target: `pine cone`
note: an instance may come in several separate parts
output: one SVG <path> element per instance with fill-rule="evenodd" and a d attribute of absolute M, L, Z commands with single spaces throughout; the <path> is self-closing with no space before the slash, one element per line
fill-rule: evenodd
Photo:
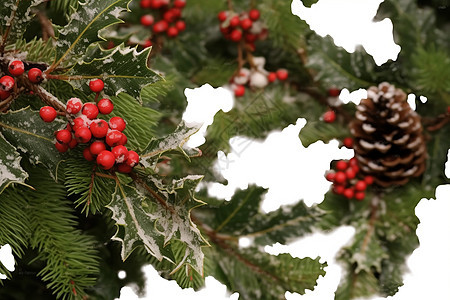
<path fill-rule="evenodd" d="M 406 94 L 401 90 L 386 82 L 382 82 L 378 87 L 369 87 L 368 92 L 368 98 L 362 100 L 357 107 L 356 118 L 349 126 L 354 137 L 354 146 L 355 156 L 363 173 L 374 177 L 375 183 L 383 187 L 406 184 L 410 178 L 419 176 L 425 171 L 425 163 L 427 155 L 420 117 L 409 105 L 406 101 Z"/>

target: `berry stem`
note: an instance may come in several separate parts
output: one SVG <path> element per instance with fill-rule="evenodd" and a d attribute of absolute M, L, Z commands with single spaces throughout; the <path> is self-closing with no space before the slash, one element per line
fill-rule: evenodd
<path fill-rule="evenodd" d="M 233 11 L 233 7 L 232 0 L 227 0 L 227 2 L 228 10 Z"/>
<path fill-rule="evenodd" d="M 95 96 L 94 102 L 97 103 L 98 103 L 99 93 L 98 91 Z"/>
<path fill-rule="evenodd" d="M 33 92 L 40 97 L 43 102 L 50 106 L 54 107 L 57 111 L 62 112 L 65 114 L 66 110 L 65 105 L 61 102 L 53 95 L 45 90 L 42 86 L 35 84 L 31 83 L 29 80 L 22 78 L 19 79 L 20 86 L 22 86 L 27 89 Z"/>

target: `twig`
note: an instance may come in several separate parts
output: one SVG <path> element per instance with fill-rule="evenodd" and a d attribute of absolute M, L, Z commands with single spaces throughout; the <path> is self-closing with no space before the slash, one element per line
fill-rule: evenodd
<path fill-rule="evenodd" d="M 228 10 L 233 11 L 233 9 L 232 0 L 227 0 L 227 2 Z"/>
<path fill-rule="evenodd" d="M 45 42 L 46 41 L 51 37 L 53 38 L 55 37 L 55 33 L 51 22 L 48 18 L 44 13 L 40 11 L 36 11 L 35 13 L 37 16 L 41 25 L 42 29 L 42 38 Z"/>
<path fill-rule="evenodd" d="M 56 97 L 46 91 L 42 86 L 35 84 L 32 83 L 28 80 L 23 77 L 18 79 L 19 83 L 19 85 L 24 87 L 40 97 L 42 101 L 48 105 L 53 107 L 59 111 L 65 114 L 66 110 L 65 105 L 60 102 Z"/>
<path fill-rule="evenodd" d="M 10 20 L 8 26 L 7 24 L 6 29 L 2 38 L 2 41 L 0 45 L 0 56 L 3 56 L 5 46 L 13 23 L 18 6 L 20 0 L 16 0 L 16 3 L 12 6 L 15 7 L 15 10 L 13 10 L 10 16 Z"/>

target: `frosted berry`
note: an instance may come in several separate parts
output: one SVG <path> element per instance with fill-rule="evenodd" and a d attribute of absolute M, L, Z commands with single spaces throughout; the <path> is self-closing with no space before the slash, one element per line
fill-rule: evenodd
<path fill-rule="evenodd" d="M 21 76 L 24 72 L 24 65 L 22 61 L 18 60 L 15 60 L 9 63 L 8 69 L 9 73 L 14 76 Z"/>
<path fill-rule="evenodd" d="M 167 21 L 163 20 L 156 22 L 153 26 L 153 32 L 156 34 L 164 32 L 168 29 L 168 25 Z"/>
<path fill-rule="evenodd" d="M 71 126 L 73 131 L 75 131 L 80 128 L 82 127 L 86 127 L 86 123 L 84 119 L 80 117 L 78 117 L 73 120 L 73 125 Z"/>
<path fill-rule="evenodd" d="M 346 188 L 343 193 L 344 196 L 349 199 L 353 198 L 355 193 L 354 194 L 354 190 L 351 188 Z"/>
<path fill-rule="evenodd" d="M 114 108 L 114 105 L 110 99 L 102 98 L 97 104 L 98 109 L 100 113 L 106 115 L 112 112 Z"/>
<path fill-rule="evenodd" d="M 109 127 L 114 130 L 122 131 L 126 128 L 126 124 L 124 120 L 120 117 L 117 116 L 112 118 L 109 121 Z"/>
<path fill-rule="evenodd" d="M 356 192 L 354 196 L 355 199 L 359 201 L 362 201 L 365 197 L 365 193 L 360 191 L 358 192 Z"/>
<path fill-rule="evenodd" d="M 346 148 L 352 149 L 353 147 L 353 139 L 349 137 L 345 137 L 347 138 L 344 138 L 343 143 Z"/>
<path fill-rule="evenodd" d="M 127 136 L 124 134 L 122 134 L 121 140 L 117 143 L 120 145 L 125 145 L 127 142 Z"/>
<path fill-rule="evenodd" d="M 347 177 L 344 172 L 340 171 L 338 173 L 337 171 L 335 177 L 334 181 L 339 184 L 340 184 L 344 183 L 347 179 Z"/>
<path fill-rule="evenodd" d="M 152 15 L 148 14 L 144 15 L 140 18 L 140 23 L 144 26 L 150 26 L 154 24 L 154 17 Z"/>
<path fill-rule="evenodd" d="M 238 16 L 234 16 L 229 20 L 231 21 L 229 23 L 231 27 L 236 27 L 240 24 L 240 20 Z"/>
<path fill-rule="evenodd" d="M 126 147 L 122 145 L 117 145 L 119 146 L 114 147 L 111 151 L 113 154 L 117 163 L 123 163 L 127 161 L 129 153 L 128 155 L 128 151 L 129 152 L 127 148 Z"/>
<path fill-rule="evenodd" d="M 186 4 L 186 0 L 176 0 L 173 2 L 173 6 L 181 9 L 184 8 Z"/>
<path fill-rule="evenodd" d="M 172 26 L 173 27 L 169 27 L 167 30 L 167 36 L 172 38 L 177 36 L 178 34 L 178 30 L 177 28 Z"/>
<path fill-rule="evenodd" d="M 56 132 L 56 140 L 61 143 L 66 144 L 68 144 L 72 139 L 72 134 L 69 130 L 65 129 L 63 129 Z"/>
<path fill-rule="evenodd" d="M 96 161 L 102 168 L 107 170 L 112 168 L 114 166 L 115 162 L 115 158 L 113 154 L 109 151 L 108 150 L 104 150 L 98 154 Z"/>
<path fill-rule="evenodd" d="M 249 18 L 245 18 L 245 19 L 240 20 L 240 26 L 243 30 L 247 30 L 251 28 L 253 24 L 253 23 Z"/>
<path fill-rule="evenodd" d="M 332 172 L 327 172 L 329 173 L 326 173 L 325 177 L 328 181 L 333 182 L 335 179 L 336 173 Z"/>
<path fill-rule="evenodd" d="M 95 119 L 90 125 L 90 130 L 93 136 L 97 138 L 104 138 L 106 135 L 109 129 L 108 123 L 106 121 L 99 119 Z"/>
<path fill-rule="evenodd" d="M 58 142 L 55 143 L 55 148 L 61 153 L 63 153 L 67 151 L 69 147 L 67 144 L 63 144 Z"/>
<path fill-rule="evenodd" d="M 106 150 L 106 146 L 103 141 L 95 141 L 89 146 L 89 150 L 92 155 L 96 155 L 100 154 L 103 150 Z"/>
<path fill-rule="evenodd" d="M 270 82 L 274 82 L 277 78 L 277 74 L 274 72 L 270 72 L 268 76 L 268 81 Z"/>
<path fill-rule="evenodd" d="M 342 171 L 347 169 L 348 168 L 348 164 L 347 162 L 343 160 L 340 160 L 336 162 L 336 169 Z"/>
<path fill-rule="evenodd" d="M 322 117 L 324 122 L 329 123 L 333 123 L 335 121 L 336 117 L 336 115 L 334 111 L 332 110 L 328 110 L 330 111 L 325 112 Z"/>
<path fill-rule="evenodd" d="M 54 121 L 57 115 L 57 113 L 55 109 L 53 107 L 49 106 L 45 106 L 41 108 L 39 113 L 41 118 L 44 122 L 50 122 Z"/>
<path fill-rule="evenodd" d="M 95 159 L 91 152 L 90 151 L 89 147 L 88 147 L 84 149 L 83 152 L 83 156 L 86 160 L 91 161 L 93 161 Z"/>
<path fill-rule="evenodd" d="M 220 22 L 224 22 L 227 18 L 227 13 L 226 11 L 223 11 L 219 12 L 217 16 Z"/>
<path fill-rule="evenodd" d="M 255 9 L 251 9 L 253 10 L 250 10 L 248 14 L 250 19 L 253 21 L 255 21 L 259 19 L 260 15 L 260 14 L 259 10 Z"/>
<path fill-rule="evenodd" d="M 122 139 L 122 135 L 124 135 L 119 131 L 115 130 L 111 130 L 107 133 L 105 141 L 108 145 L 112 147 L 119 145 Z"/>
<path fill-rule="evenodd" d="M 139 163 L 139 159 L 140 159 L 138 154 L 134 151 L 130 150 L 129 152 L 128 150 L 128 158 L 126 162 L 127 165 L 131 167 L 133 167 Z"/>
<path fill-rule="evenodd" d="M 83 106 L 82 110 L 82 114 L 84 115 L 91 120 L 96 118 L 98 116 L 99 112 L 97 105 L 96 105 L 93 103 L 85 103 Z"/>
<path fill-rule="evenodd" d="M 117 170 L 121 173 L 130 173 L 132 171 L 132 167 L 131 167 L 125 163 L 122 163 L 117 165 Z"/>
<path fill-rule="evenodd" d="M 67 113 L 71 114 L 75 114 L 79 113 L 83 106 L 83 105 L 82 101 L 78 98 L 72 98 L 67 101 L 66 108 Z"/>
<path fill-rule="evenodd" d="M 245 92 L 245 87 L 242 85 L 237 85 L 234 90 L 235 97 L 240 97 L 244 96 Z"/>
<path fill-rule="evenodd" d="M 1 88 L 0 90 L 0 100 L 4 100 L 10 96 L 11 94 L 10 92 L 2 90 Z"/>
<path fill-rule="evenodd" d="M 40 83 L 43 79 L 42 72 L 40 69 L 36 68 L 31 68 L 28 72 L 28 79 L 33 83 Z"/>
<path fill-rule="evenodd" d="M 328 95 L 331 97 L 338 97 L 340 94 L 341 90 L 337 88 L 330 88 L 328 91 Z"/>
<path fill-rule="evenodd" d="M 104 87 L 104 82 L 100 79 L 94 79 L 96 80 L 91 80 L 89 83 L 89 87 L 92 92 L 98 93 L 102 91 Z"/>
<path fill-rule="evenodd" d="M 186 28 L 186 23 L 184 21 L 180 20 L 176 22 L 175 25 L 176 29 L 180 32 L 185 30 Z"/>
<path fill-rule="evenodd" d="M 359 180 L 355 185 L 355 187 L 354 185 L 356 191 L 364 191 L 367 187 L 367 183 L 363 180 Z"/>
<path fill-rule="evenodd" d="M 11 91 L 14 86 L 15 82 L 14 78 L 10 76 L 6 75 L 0 78 L 0 89 L 7 92 Z"/>
<path fill-rule="evenodd" d="M 82 128 L 78 128 L 75 132 L 74 135 L 78 142 L 83 143 L 87 143 L 91 140 L 92 136 L 92 134 L 89 128 L 87 127 L 80 127 Z"/>
<path fill-rule="evenodd" d="M 280 69 L 276 71 L 277 78 L 281 81 L 283 81 L 287 79 L 288 77 L 288 71 L 285 69 Z"/>
<path fill-rule="evenodd" d="M 241 30 L 235 29 L 230 33 L 230 40 L 234 42 L 239 42 L 242 38 L 242 34 Z"/>

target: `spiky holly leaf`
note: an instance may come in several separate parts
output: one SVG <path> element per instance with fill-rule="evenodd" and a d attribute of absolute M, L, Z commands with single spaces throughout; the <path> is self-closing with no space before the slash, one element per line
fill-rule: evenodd
<path fill-rule="evenodd" d="M 194 189 L 203 177 L 200 176 L 188 176 L 178 180 L 174 180 L 171 184 L 166 185 L 152 177 L 144 179 L 136 179 L 133 185 L 128 185 L 117 181 L 116 191 L 107 207 L 113 212 L 112 216 L 119 228 L 113 239 L 122 242 L 121 257 L 124 261 L 137 245 L 136 242 L 142 242 L 147 251 L 158 260 L 167 259 L 175 264 L 171 272 L 175 272 L 180 268 L 187 264 L 193 267 L 198 273 L 203 274 L 203 254 L 201 247 L 207 245 L 197 228 L 190 219 L 190 210 L 204 203 L 194 198 Z M 186 246 L 183 256 L 175 256 L 172 248 L 174 244 L 173 241 L 181 241 L 180 246 Z"/>
<path fill-rule="evenodd" d="M 8 113 L 0 115 L 0 129 L 6 139 L 15 147 L 26 154 L 31 163 L 36 164 L 41 163 L 48 168 L 51 174 L 55 175 L 57 163 L 62 159 L 61 154 L 57 151 L 54 145 L 54 132 L 65 126 L 63 120 L 57 119 L 51 123 L 46 123 L 40 119 L 39 112 L 33 111 L 29 108 L 25 108 L 17 111 L 9 111 Z"/>
<path fill-rule="evenodd" d="M 90 0 L 85 1 L 78 6 L 78 10 L 73 13 L 70 17 L 70 22 L 64 27 L 59 30 L 58 40 L 56 44 L 56 54 L 54 63 L 50 67 L 48 71 L 49 73 L 62 64 L 66 65 L 74 62 L 74 58 L 78 59 L 82 57 L 89 45 L 102 39 L 99 35 L 99 31 L 106 27 L 122 22 L 118 17 L 122 12 L 127 10 L 127 5 L 132 0 L 106 0 L 102 1 Z"/>
<path fill-rule="evenodd" d="M 150 52 L 150 48 L 145 49 L 139 53 L 136 48 L 125 47 L 123 44 L 111 50 L 102 50 L 98 44 L 90 55 L 95 54 L 94 59 L 77 63 L 70 71 L 66 74 L 74 86 L 89 92 L 87 80 L 91 79 L 100 78 L 105 82 L 105 87 L 104 92 L 109 95 L 117 95 L 122 92 L 129 93 L 134 99 L 139 99 L 142 88 L 163 79 L 163 78 L 147 67 L 147 63 Z"/>
<path fill-rule="evenodd" d="M 21 158 L 20 154 L 16 151 L 17 149 L 8 142 L 0 132 L 0 195 L 11 183 L 17 183 L 24 184 L 24 182 L 28 176 L 28 175 L 22 168 L 20 164 Z"/>
<path fill-rule="evenodd" d="M 163 153 L 169 151 L 176 151 L 180 152 L 187 158 L 200 155 L 199 150 L 194 148 L 187 150 L 184 144 L 188 141 L 189 137 L 191 136 L 199 130 L 202 124 L 188 124 L 183 121 L 177 126 L 174 132 L 162 138 L 153 138 L 142 152 L 140 156 L 141 157 L 141 161 L 145 166 L 150 167 L 159 157 Z"/>
<path fill-rule="evenodd" d="M 26 29 L 34 15 L 33 8 L 38 5 L 44 2 L 44 0 L 4 0 L 0 6 L 0 44 L 2 45 L 11 44 L 22 37 Z"/>
<path fill-rule="evenodd" d="M 325 122 L 321 120 L 309 120 L 306 124 L 301 130 L 299 136 L 302 143 L 304 147 L 307 147 L 313 143 L 321 140 L 326 143 L 333 139 L 337 139 L 341 140 L 346 137 L 350 136 L 349 130 L 343 124 L 338 122 L 330 124 Z"/>
<path fill-rule="evenodd" d="M 239 299 L 245 300 L 266 299 L 284 299 L 285 291 L 295 292 L 300 294 L 304 294 L 306 289 L 313 290 L 319 276 L 324 276 L 326 263 L 320 263 L 318 258 L 314 259 L 308 258 L 294 258 L 289 254 L 271 255 L 256 248 L 249 248 L 239 249 L 225 242 L 221 242 L 213 248 L 205 249 L 205 252 L 208 257 L 206 268 L 207 274 L 213 276 L 227 286 L 230 291 L 239 293 Z"/>

